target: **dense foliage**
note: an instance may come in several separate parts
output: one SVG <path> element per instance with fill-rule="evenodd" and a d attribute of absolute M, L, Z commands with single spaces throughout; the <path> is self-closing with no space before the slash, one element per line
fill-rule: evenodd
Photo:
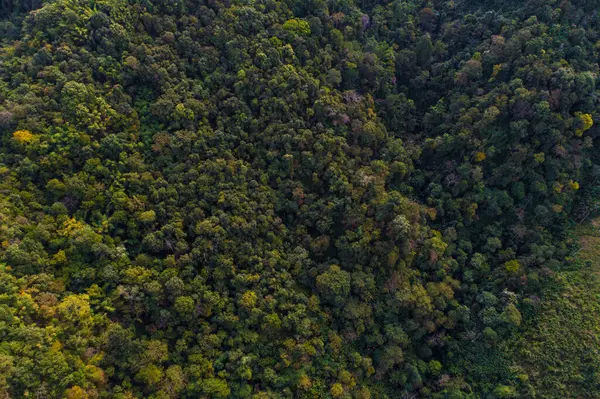
<path fill-rule="evenodd" d="M 597 211 L 597 134 L 600 22 L 594 1 L 572 0 L 486 1 L 348 0 L 9 0 L 0 2 L 0 279 L 0 393 L 3 397 L 70 398 L 509 398 L 599 394 L 600 380 L 591 369 L 600 359 L 578 347 L 577 352 L 594 358 L 570 363 L 577 378 L 555 378 L 555 390 L 539 382 L 539 369 L 530 376 L 524 358 L 535 358 L 540 348 L 527 349 L 527 340 L 548 311 L 543 298 L 572 254 L 573 240 L 567 232 L 572 219 L 585 218 Z"/>

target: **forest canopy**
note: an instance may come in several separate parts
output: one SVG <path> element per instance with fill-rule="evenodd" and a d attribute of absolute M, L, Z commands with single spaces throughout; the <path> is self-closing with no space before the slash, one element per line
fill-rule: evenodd
<path fill-rule="evenodd" d="M 600 397 L 599 353 L 589 335 L 598 330 L 586 315 L 573 317 L 589 334 L 543 354 L 538 344 L 544 329 L 560 335 L 561 312 L 577 311 L 558 291 L 567 285 L 561 273 L 582 267 L 571 227 L 594 217 L 600 209 L 600 161 L 598 155 L 600 20 L 596 0 L 465 1 L 371 0 L 0 0 L 0 396 L 4 398 L 253 398 L 551 398 Z M 563 350 L 581 357 L 565 366 L 558 359 Z"/>

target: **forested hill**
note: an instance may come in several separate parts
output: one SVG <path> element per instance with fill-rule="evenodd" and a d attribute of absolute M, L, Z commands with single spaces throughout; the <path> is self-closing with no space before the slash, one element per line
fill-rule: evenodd
<path fill-rule="evenodd" d="M 498 398 L 600 398 L 599 356 L 588 336 L 551 352 L 581 355 L 565 372 L 559 362 L 534 366 L 540 349 L 534 331 L 540 321 L 563 323 L 565 318 L 547 318 L 559 274 L 580 264 L 573 255 L 578 243 L 569 232 L 572 224 L 598 212 L 598 67 L 600 52 L 600 19 L 596 1 L 542 0 L 521 1 L 311 0 L 1 0 L 0 13 L 0 397 L 7 398 Z M 589 317 L 574 318 L 589 327 Z M 561 301 L 561 309 L 578 310 Z"/>

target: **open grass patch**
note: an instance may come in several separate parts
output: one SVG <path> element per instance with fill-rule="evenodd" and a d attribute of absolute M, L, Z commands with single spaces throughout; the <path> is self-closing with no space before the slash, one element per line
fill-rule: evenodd
<path fill-rule="evenodd" d="M 513 364 L 512 368 L 518 375 L 530 398 L 596 398 L 600 388 L 600 218 L 589 223 L 577 226 L 572 233 L 579 242 L 579 249 L 575 255 L 575 262 L 579 261 L 587 266 L 574 271 L 564 271 L 556 273 L 551 277 L 552 282 L 547 284 L 538 303 L 533 308 L 533 317 L 527 318 L 522 326 L 523 330 L 516 338 L 509 350 Z"/>
<path fill-rule="evenodd" d="M 579 249 L 575 255 L 577 260 L 583 261 L 585 263 L 590 266 L 589 272 L 596 274 L 600 274 L 600 218 L 596 218 L 589 223 L 579 225 L 573 229 L 573 234 L 579 242 Z"/>

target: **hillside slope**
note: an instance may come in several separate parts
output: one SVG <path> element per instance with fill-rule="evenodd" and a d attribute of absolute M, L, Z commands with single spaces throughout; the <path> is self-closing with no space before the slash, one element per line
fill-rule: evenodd
<path fill-rule="evenodd" d="M 591 2 L 562 0 L 514 2 L 319 0 L 49 0 L 0 3 L 0 396 L 64 398 L 486 398 L 562 395 L 594 398 L 597 387 L 595 373 L 596 303 L 586 277 L 568 272 L 576 244 L 569 232 L 573 219 L 596 212 L 594 189 L 599 172 L 598 151 L 600 19 Z M 583 238 L 583 256 L 593 256 L 595 238 Z M 586 310 L 565 319 L 580 305 Z"/>

